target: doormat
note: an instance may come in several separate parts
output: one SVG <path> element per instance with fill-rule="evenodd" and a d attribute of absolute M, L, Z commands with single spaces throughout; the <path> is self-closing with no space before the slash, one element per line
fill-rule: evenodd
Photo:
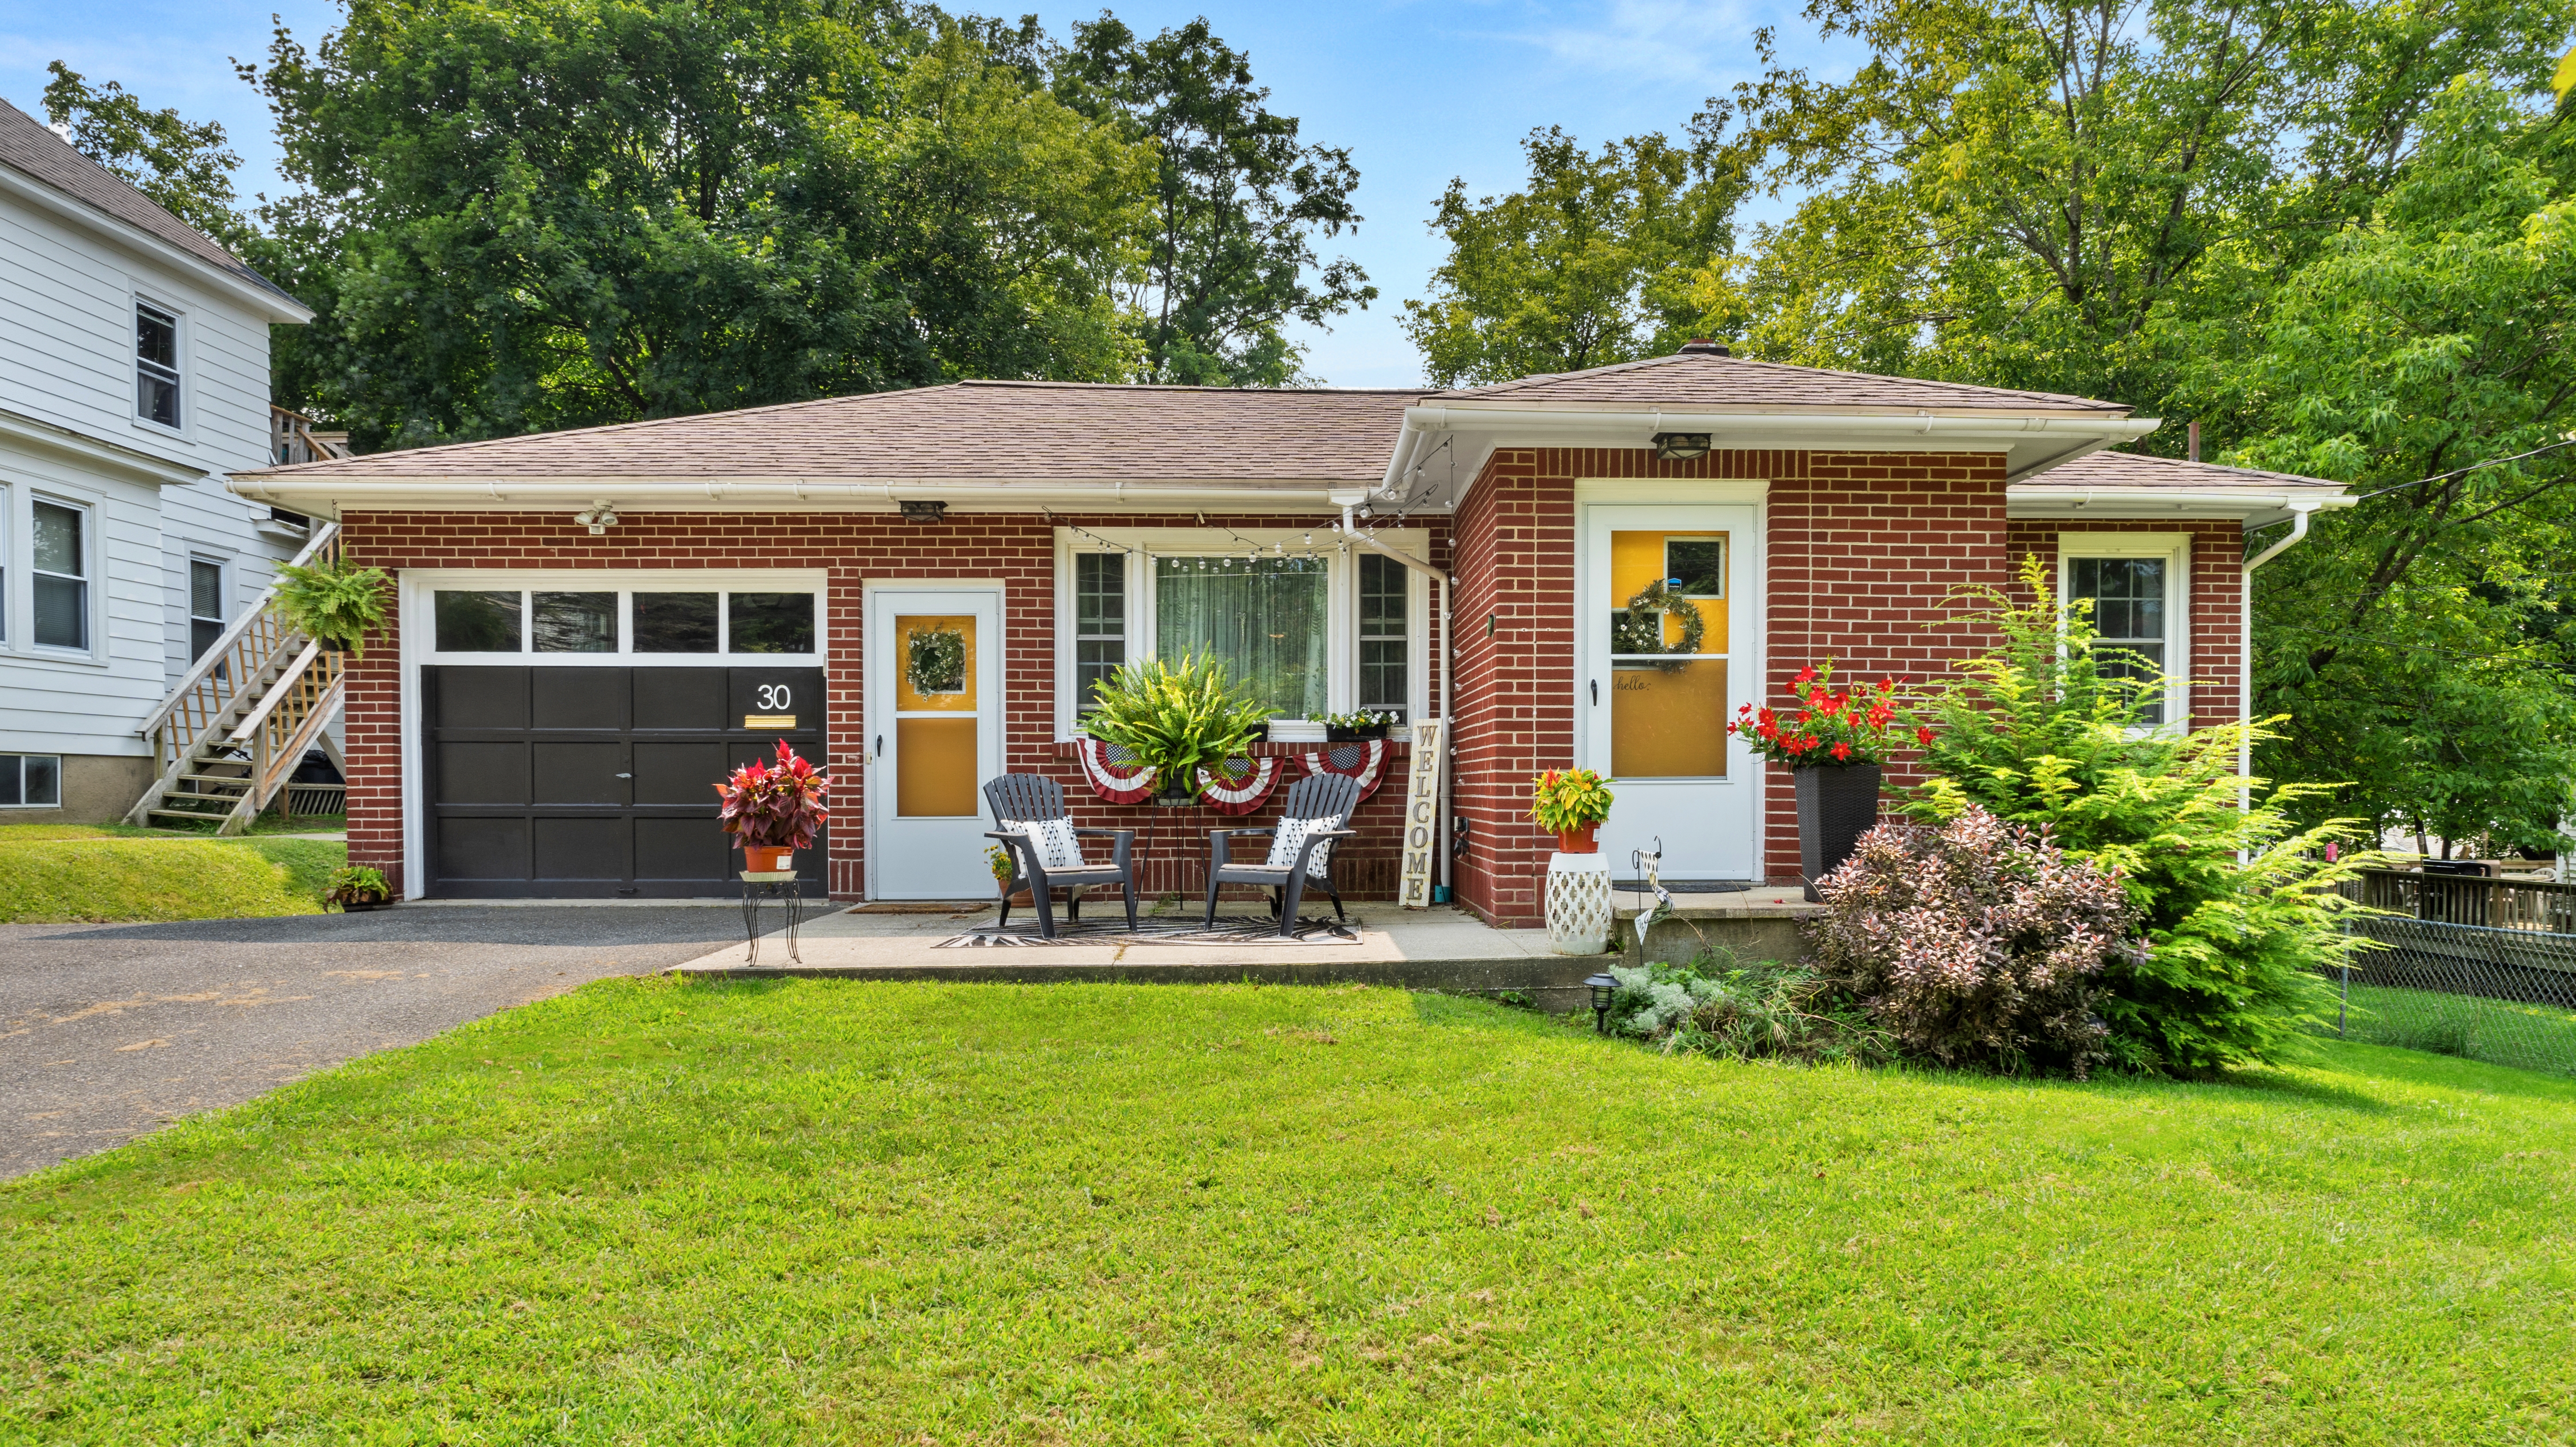
<path fill-rule="evenodd" d="M 1292 938 L 1280 938 L 1276 919 L 1219 916 L 1213 929 L 1204 925 L 1200 916 L 1139 918 L 1135 932 L 1129 932 L 1122 914 L 1110 920 L 1058 921 L 1055 939 L 1041 937 L 1035 919 L 1015 920 L 1007 926 L 989 923 L 939 942 L 936 948 L 1135 945 L 1357 945 L 1364 934 L 1357 920 L 1298 918 Z"/>

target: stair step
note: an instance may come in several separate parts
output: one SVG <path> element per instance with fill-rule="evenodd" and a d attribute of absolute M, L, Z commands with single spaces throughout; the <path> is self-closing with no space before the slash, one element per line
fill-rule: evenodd
<path fill-rule="evenodd" d="M 147 817 L 156 818 L 168 818 L 220 824 L 229 815 L 185 810 L 157 808 L 147 811 Z"/>
<path fill-rule="evenodd" d="M 220 806 L 227 811 L 244 796 L 237 794 L 229 795 L 200 793 L 191 791 L 173 790 L 164 795 L 165 801 L 194 802 Z"/>
<path fill-rule="evenodd" d="M 245 786 L 252 782 L 251 776 L 247 773 L 240 775 L 229 775 L 187 773 L 176 776 L 178 780 L 186 782 L 223 784 Z"/>

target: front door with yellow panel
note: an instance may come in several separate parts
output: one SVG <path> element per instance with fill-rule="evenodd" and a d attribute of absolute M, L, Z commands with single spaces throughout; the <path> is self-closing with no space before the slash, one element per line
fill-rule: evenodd
<path fill-rule="evenodd" d="M 923 587 L 869 590 L 866 640 L 867 824 L 865 851 L 872 899 L 972 899 L 990 892 L 990 876 L 983 863 L 987 818 L 980 786 L 1001 771 L 1001 645 L 999 595 L 990 589 Z"/>
<path fill-rule="evenodd" d="M 1599 837 L 1616 877 L 1629 878 L 1630 851 L 1662 845 L 1662 876 L 1671 880 L 1749 880 L 1756 877 L 1756 772 L 1749 754 L 1725 733 L 1724 723 L 1747 682 L 1758 677 L 1754 653 L 1759 638 L 1758 515 L 1751 506 L 1585 503 L 1578 566 L 1576 740 L 1579 763 L 1612 776 L 1616 803 Z"/>

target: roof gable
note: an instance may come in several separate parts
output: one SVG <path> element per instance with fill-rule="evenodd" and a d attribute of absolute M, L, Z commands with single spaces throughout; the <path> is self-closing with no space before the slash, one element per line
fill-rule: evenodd
<path fill-rule="evenodd" d="M 1437 393 L 1437 401 L 1694 412 L 1803 410 L 1912 412 L 2051 411 L 2123 416 L 2131 410 L 2127 405 L 2064 395 L 1768 363 L 1710 351 L 1680 353 L 1566 373 L 1535 376 L 1478 388 Z"/>

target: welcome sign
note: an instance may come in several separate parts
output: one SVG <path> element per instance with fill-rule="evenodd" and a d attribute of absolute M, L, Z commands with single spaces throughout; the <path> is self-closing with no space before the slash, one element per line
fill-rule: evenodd
<path fill-rule="evenodd" d="M 1439 803 L 1445 720 L 1417 722 L 1413 725 L 1404 828 L 1399 898 L 1402 908 L 1426 908 L 1431 904 L 1439 834 Z"/>

